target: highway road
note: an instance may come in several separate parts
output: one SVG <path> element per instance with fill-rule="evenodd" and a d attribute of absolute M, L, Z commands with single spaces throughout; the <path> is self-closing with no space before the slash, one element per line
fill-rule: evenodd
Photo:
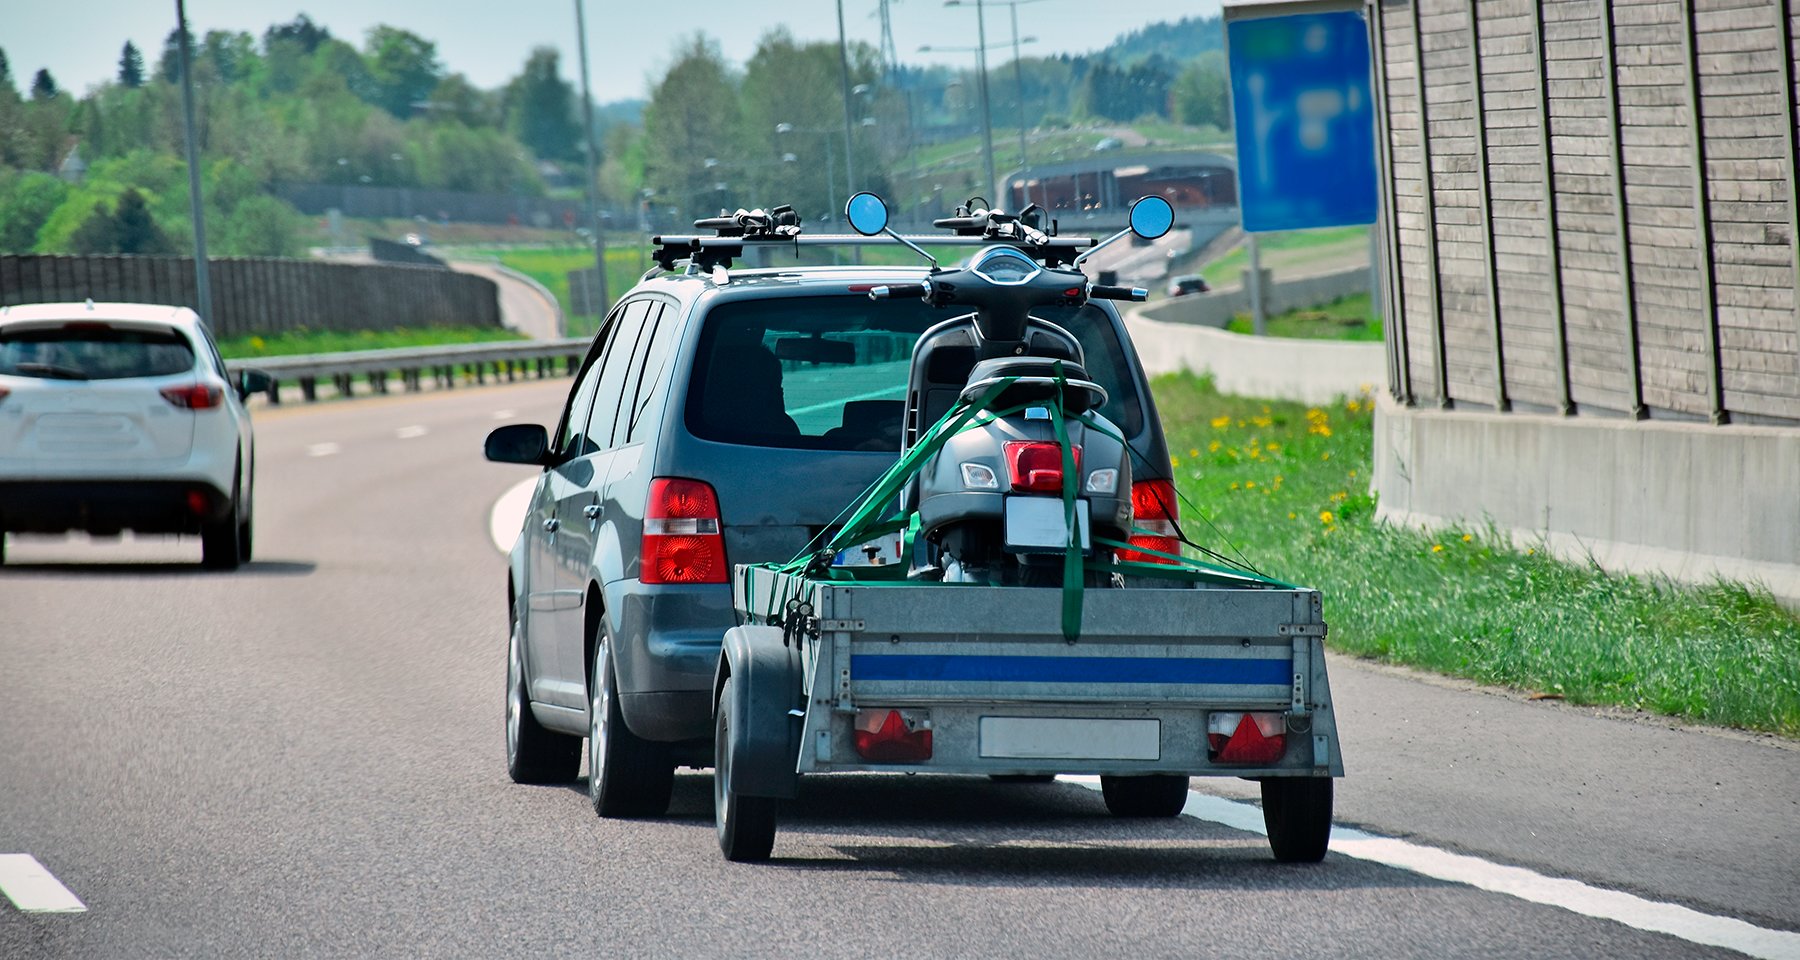
<path fill-rule="evenodd" d="M 0 957 L 923 956 L 1800 957 L 1800 751 L 1787 742 L 1689 730 L 1505 695 L 1336 658 L 1332 669 L 1349 777 L 1340 784 L 1338 851 L 1318 866 L 1273 864 L 1240 781 L 1196 781 L 1189 817 L 1154 822 L 1114 820 L 1084 784 L 999 785 L 971 778 L 813 777 L 785 815 L 771 864 L 725 864 L 714 843 L 708 771 L 683 771 L 669 816 L 641 823 L 598 820 L 581 785 L 516 787 L 503 771 L 504 562 L 488 531 L 491 505 L 528 473 L 480 460 L 480 438 L 501 421 L 553 419 L 567 380 L 258 410 L 257 560 L 236 574 L 201 572 L 195 542 L 14 539 L 0 583 L 0 854 L 29 854 L 85 906 L 85 913 L 28 912 L 0 900 Z M 19 894 L 16 870 L 22 859 L 0 856 L 0 889 Z"/>

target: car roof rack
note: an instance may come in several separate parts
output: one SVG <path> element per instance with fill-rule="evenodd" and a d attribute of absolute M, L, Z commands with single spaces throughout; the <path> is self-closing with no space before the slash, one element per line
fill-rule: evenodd
<path fill-rule="evenodd" d="M 988 210 L 978 198 L 958 207 L 953 217 L 934 220 L 933 225 L 951 231 L 947 234 L 911 234 L 898 239 L 891 235 L 827 234 L 806 236 L 800 219 L 791 206 L 736 211 L 694 221 L 695 229 L 711 233 L 652 236 L 652 257 L 663 271 L 674 271 L 684 260 L 692 271 L 709 273 L 719 267 L 730 268 L 748 247 L 889 246 L 904 243 L 973 247 L 1000 244 L 1014 245 L 1049 268 L 1072 263 L 1079 252 L 1095 245 L 1093 237 L 1058 236 L 1054 219 L 1046 232 L 1042 227 L 1044 210 L 1033 203 L 1018 215 Z"/>

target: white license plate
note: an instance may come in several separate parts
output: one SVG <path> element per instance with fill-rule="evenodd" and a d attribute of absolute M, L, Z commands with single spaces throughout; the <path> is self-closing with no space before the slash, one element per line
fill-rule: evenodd
<path fill-rule="evenodd" d="M 1012 496 L 1005 499 L 1005 539 L 1007 548 L 1012 551 L 1027 550 L 1062 551 L 1070 543 L 1063 500 L 1059 497 Z M 1080 546 L 1085 551 L 1089 546 L 1089 503 L 1078 498 L 1075 503 Z"/>
<path fill-rule="evenodd" d="M 1022 759 L 1116 760 L 1160 760 L 1160 721 L 1155 719 L 1122 719 L 981 717 L 979 726 L 980 755 L 985 758 Z"/>

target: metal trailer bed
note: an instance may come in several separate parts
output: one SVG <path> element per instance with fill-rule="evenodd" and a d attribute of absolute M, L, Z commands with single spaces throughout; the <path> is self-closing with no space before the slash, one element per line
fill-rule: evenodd
<path fill-rule="evenodd" d="M 1310 777 L 1324 789 L 1324 827 L 1329 828 L 1330 780 L 1344 775 L 1324 656 L 1325 627 L 1317 590 L 1199 583 L 1086 590 L 1080 636 L 1063 640 L 1060 589 L 822 580 L 740 565 L 733 580 L 739 626 L 726 634 L 715 690 L 716 701 L 731 678 L 733 691 L 720 706 L 718 797 L 792 798 L 804 772 L 895 771 L 985 775 L 1226 776 L 1265 780 Z M 1286 745 L 1277 761 L 1254 764 L 1222 762 L 1208 744 L 1208 717 L 1214 712 L 1280 714 Z M 858 712 L 904 711 L 908 726 L 931 731 L 927 759 L 885 763 L 860 755 L 856 744 Z"/>

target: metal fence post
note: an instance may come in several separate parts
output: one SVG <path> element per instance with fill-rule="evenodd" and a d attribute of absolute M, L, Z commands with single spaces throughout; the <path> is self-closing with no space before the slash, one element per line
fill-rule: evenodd
<path fill-rule="evenodd" d="M 1619 94 L 1611 3 L 1603 1 L 1600 5 L 1600 23 L 1602 35 L 1602 70 L 1607 89 L 1607 121 L 1611 136 L 1610 158 L 1613 169 L 1612 186 L 1622 290 L 1622 308 L 1628 342 L 1630 369 L 1630 414 L 1637 419 L 1646 419 L 1648 414 L 1643 401 L 1642 371 L 1624 179 L 1623 147 L 1619 115 Z"/>
<path fill-rule="evenodd" d="M 1421 185 L 1424 213 L 1429 307 L 1434 339 L 1433 344 L 1440 408 L 1451 408 L 1454 402 L 1449 390 L 1444 321 L 1441 303 L 1440 276 L 1436 265 L 1438 256 L 1435 209 L 1435 193 L 1432 178 L 1429 125 L 1424 76 L 1424 55 L 1420 13 L 1417 0 L 1413 0 L 1410 7 L 1414 46 L 1415 72 L 1414 84 L 1419 118 L 1419 146 L 1421 157 Z"/>
<path fill-rule="evenodd" d="M 1703 331 L 1706 342 L 1710 419 L 1715 425 L 1730 422 L 1722 394 L 1722 374 L 1715 289 L 1715 266 L 1706 165 L 1705 131 L 1701 115 L 1701 100 L 1695 38 L 1695 16 L 1692 3 L 1684 2 L 1676 5 L 1682 13 L 1682 39 L 1690 131 L 1693 141 L 1694 202 L 1703 310 Z M 1784 97 L 1791 98 L 1793 92 L 1791 86 L 1783 91 Z"/>

